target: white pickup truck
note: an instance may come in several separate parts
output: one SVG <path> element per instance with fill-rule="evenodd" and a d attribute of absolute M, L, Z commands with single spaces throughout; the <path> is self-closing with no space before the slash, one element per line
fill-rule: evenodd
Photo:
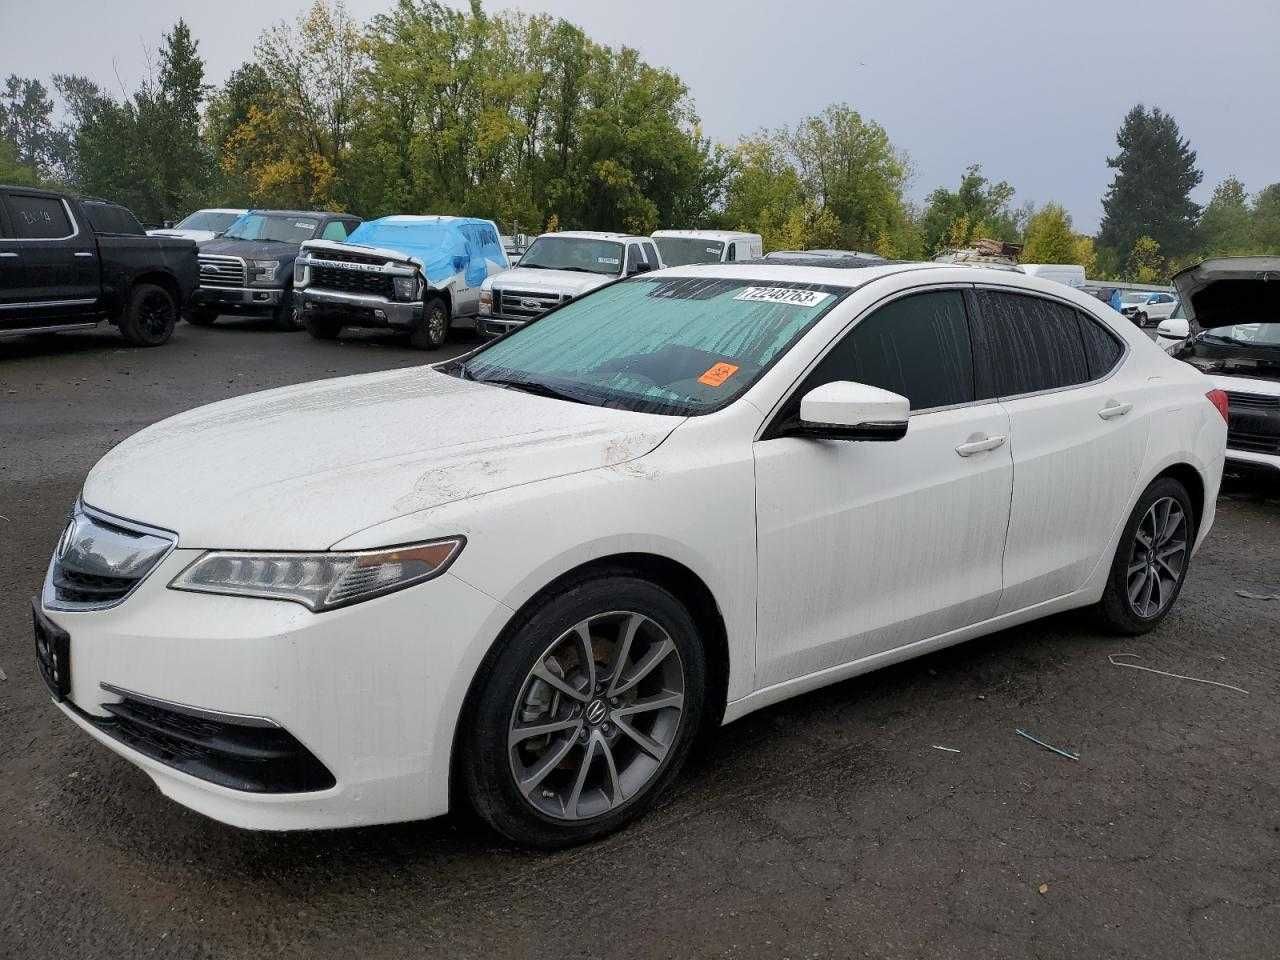
<path fill-rule="evenodd" d="M 619 278 L 662 268 L 664 264 L 651 238 L 610 232 L 565 231 L 540 235 L 528 246 L 517 267 L 485 279 L 480 293 L 477 329 L 484 336 L 498 336 L 527 323 L 549 310 Z"/>

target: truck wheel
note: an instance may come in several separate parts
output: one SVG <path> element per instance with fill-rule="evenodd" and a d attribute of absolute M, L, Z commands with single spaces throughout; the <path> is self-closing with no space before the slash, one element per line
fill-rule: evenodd
<path fill-rule="evenodd" d="M 414 325 L 410 335 L 410 344 L 417 349 L 439 349 L 447 340 L 450 324 L 449 308 L 441 297 L 429 297 L 424 304 L 423 315 Z"/>
<path fill-rule="evenodd" d="M 319 340 L 334 340 L 338 338 L 343 326 L 341 321 L 330 316 L 306 315 L 303 324 L 312 337 Z"/>
<path fill-rule="evenodd" d="M 292 286 L 285 288 L 280 303 L 273 312 L 273 324 L 276 329 L 287 331 L 296 331 L 302 329 L 301 305 L 295 297 Z"/>
<path fill-rule="evenodd" d="M 166 342 L 172 334 L 178 318 L 178 308 L 173 296 L 161 286 L 142 282 L 134 287 L 130 294 L 129 301 L 119 324 L 122 335 L 131 343 L 138 346 L 157 346 Z"/>
<path fill-rule="evenodd" d="M 188 323 L 198 326 L 206 327 L 214 324 L 218 316 L 217 310 L 205 307 L 193 307 L 187 313 L 185 318 Z"/>

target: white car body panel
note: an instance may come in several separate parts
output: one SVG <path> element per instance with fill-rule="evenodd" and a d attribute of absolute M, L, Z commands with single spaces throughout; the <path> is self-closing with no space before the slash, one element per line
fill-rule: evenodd
<path fill-rule="evenodd" d="M 728 661 L 726 722 L 791 695 L 987 632 L 1099 599 L 1123 520 L 1150 479 L 1172 464 L 1192 466 L 1208 492 L 1198 540 L 1210 529 L 1226 427 L 1204 394 L 1211 384 L 1088 296 L 1053 282 L 961 266 L 891 265 L 845 270 L 755 264 L 676 268 L 667 274 L 858 285 L 732 404 L 708 415 L 683 418 L 587 407 L 461 380 L 421 368 L 325 381 L 224 401 L 151 426 L 110 452 L 88 477 L 83 499 L 102 510 L 178 532 L 178 546 L 125 602 L 109 611 L 45 613 L 72 634 L 73 704 L 98 715 L 103 682 L 172 701 L 273 719 L 295 734 L 336 776 L 335 788 L 308 794 L 247 794 L 208 783 L 144 758 L 72 717 L 110 747 L 144 768 L 168 795 L 217 819 L 251 828 L 285 829 L 377 823 L 437 815 L 448 810 L 452 747 L 462 706 L 482 661 L 515 611 L 556 578 L 592 560 L 639 553 L 665 558 L 705 583 L 723 621 Z M 1130 348 L 1119 372 L 1063 401 L 1059 394 L 914 413 L 906 438 L 884 443 L 759 439 L 770 417 L 828 345 L 889 296 L 923 287 L 992 284 L 1067 300 L 1107 324 Z M 368 549 L 460 535 L 468 542 L 446 574 L 421 585 L 320 615 L 288 602 L 182 593 L 165 587 L 203 549 Z M 958 457 L 954 447 L 980 432 L 1010 440 L 977 457 Z M 1097 413 L 1111 399 L 1134 403 L 1128 415 L 1103 421 Z"/>

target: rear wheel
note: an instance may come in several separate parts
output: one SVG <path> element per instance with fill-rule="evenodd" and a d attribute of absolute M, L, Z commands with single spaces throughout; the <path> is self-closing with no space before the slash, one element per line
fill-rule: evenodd
<path fill-rule="evenodd" d="M 1145 327 L 1148 322 L 1148 318 L 1147 314 L 1143 312 L 1139 312 L 1136 316 L 1137 324 L 1141 327 Z"/>
<path fill-rule="evenodd" d="M 579 583 L 548 599 L 508 636 L 477 693 L 465 729 L 461 769 L 472 804 L 484 820 L 514 841 L 544 848 L 562 847 L 597 839 L 638 817 L 658 799 L 685 761 L 702 714 L 706 671 L 705 656 L 693 621 L 685 607 L 660 586 L 629 576 L 616 574 Z"/>
<path fill-rule="evenodd" d="M 450 324 L 449 308 L 442 298 L 433 296 L 425 301 L 422 317 L 414 325 L 410 334 L 410 342 L 413 347 L 420 349 L 439 349 L 447 340 Z"/>
<path fill-rule="evenodd" d="M 283 292 L 281 302 L 273 311 L 273 324 L 277 329 L 285 331 L 294 331 L 302 329 L 301 306 L 297 298 L 295 298 L 293 289 L 290 285 Z"/>
<path fill-rule="evenodd" d="M 140 346 L 157 346 L 163 344 L 171 337 L 178 318 L 178 309 L 174 297 L 164 288 L 155 284 L 141 283 L 134 287 L 119 325 L 121 333 L 130 343 Z"/>
<path fill-rule="evenodd" d="M 323 340 L 333 340 L 338 337 L 342 329 L 342 321 L 326 316 L 317 316 L 307 315 L 304 321 L 305 327 L 313 338 Z"/>
<path fill-rule="evenodd" d="M 1106 627 L 1117 633 L 1134 635 L 1149 632 L 1167 616 L 1182 588 L 1189 566 L 1196 529 L 1194 509 L 1185 487 L 1171 477 L 1162 477 L 1154 481 L 1140 497 L 1122 534 L 1098 611 Z"/>

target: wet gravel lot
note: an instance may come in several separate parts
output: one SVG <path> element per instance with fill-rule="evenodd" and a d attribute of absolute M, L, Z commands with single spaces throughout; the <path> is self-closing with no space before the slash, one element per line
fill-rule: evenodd
<path fill-rule="evenodd" d="M 49 703 L 32 658 L 29 602 L 85 472 L 114 443 L 152 421 L 196 405 L 266 387 L 437 360 L 377 334 L 326 343 L 229 318 L 211 330 L 182 325 L 165 348 L 133 351 L 112 332 L 0 343 L 0 686 L 0 957 L 611 957 L 1276 957 L 1280 945 L 1280 601 L 1244 600 L 1235 590 L 1280 594 L 1280 490 L 1254 482 L 1227 485 L 1212 536 L 1195 561 L 1180 603 L 1160 631 L 1135 641 L 1103 637 L 1083 615 L 1068 615 L 1020 627 L 788 702 L 730 725 L 690 765 L 669 802 L 632 829 L 592 847 L 547 856 L 514 849 L 462 816 L 392 827 L 296 835 L 251 834 L 215 823 L 163 799 L 146 776 L 83 735 Z M 1112 666 L 1112 653 L 1135 653 L 1142 665 L 1239 686 L 1245 693 Z M 1017 737 L 1017 727 L 1079 755 L 1075 763 Z"/>

